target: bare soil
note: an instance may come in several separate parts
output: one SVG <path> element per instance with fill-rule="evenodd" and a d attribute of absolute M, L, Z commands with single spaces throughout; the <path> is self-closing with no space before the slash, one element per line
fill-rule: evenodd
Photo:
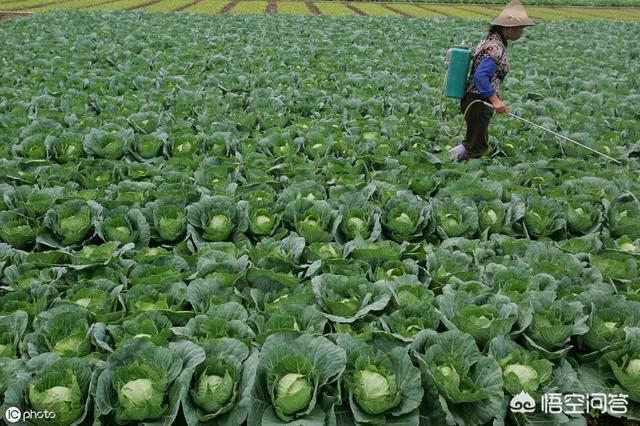
<path fill-rule="evenodd" d="M 221 14 L 227 13 L 234 9 L 237 4 L 238 4 L 240 0 L 233 0 L 225 6 L 225 7 L 218 13 Z"/>
<path fill-rule="evenodd" d="M 192 6 L 196 4 L 201 2 L 203 0 L 195 0 L 185 5 L 181 6 L 174 10 L 174 11 L 178 12 L 187 9 Z"/>
<path fill-rule="evenodd" d="M 306 0 L 305 3 L 310 12 L 314 15 L 321 15 L 321 12 L 313 2 L 309 0 Z"/>
<path fill-rule="evenodd" d="M 134 6 L 124 9 L 127 10 L 133 10 L 142 8 L 152 5 L 161 1 L 162 0 L 152 0 L 139 5 Z"/>
<path fill-rule="evenodd" d="M 100 2 L 99 2 L 92 4 L 91 4 L 77 8 L 80 10 L 85 9 L 96 6 L 111 3 L 113 3 L 119 0 L 108 0 Z"/>
<path fill-rule="evenodd" d="M 366 13 L 359 9 L 351 3 L 349 2 L 343 2 L 344 5 L 353 11 L 356 15 L 361 16 L 367 16 Z"/>
<path fill-rule="evenodd" d="M 14 19 L 25 18 L 29 17 L 33 14 L 29 12 L 20 12 L 4 11 L 0 11 L 0 22 L 11 19 Z"/>
<path fill-rule="evenodd" d="M 382 6 L 387 9 L 404 17 L 410 18 L 414 17 L 412 15 L 403 11 L 397 9 L 393 7 L 388 4 L 381 3 Z"/>

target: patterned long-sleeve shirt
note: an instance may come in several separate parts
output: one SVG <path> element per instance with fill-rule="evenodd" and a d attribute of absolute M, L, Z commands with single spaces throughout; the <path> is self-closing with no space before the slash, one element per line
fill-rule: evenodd
<path fill-rule="evenodd" d="M 500 30 L 490 32 L 479 44 L 473 54 L 471 71 L 467 83 L 466 91 L 472 93 L 478 94 L 485 99 L 494 94 L 499 94 L 500 85 L 503 81 L 509 70 L 509 64 L 507 54 L 507 40 Z"/>

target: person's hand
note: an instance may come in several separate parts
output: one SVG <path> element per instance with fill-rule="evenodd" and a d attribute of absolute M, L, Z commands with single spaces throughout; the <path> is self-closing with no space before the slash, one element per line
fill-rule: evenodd
<path fill-rule="evenodd" d="M 499 113 L 507 113 L 508 111 L 507 106 L 503 101 L 498 98 L 497 100 L 491 102 L 495 111 Z"/>
<path fill-rule="evenodd" d="M 503 102 L 497 94 L 494 94 L 488 98 L 495 111 L 499 113 L 506 113 L 508 112 L 506 104 Z"/>

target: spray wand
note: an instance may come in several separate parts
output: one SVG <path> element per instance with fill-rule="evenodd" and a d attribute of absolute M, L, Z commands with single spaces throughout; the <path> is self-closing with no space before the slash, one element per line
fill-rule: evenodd
<path fill-rule="evenodd" d="M 545 131 L 570 142 L 574 144 L 590 151 L 601 156 L 610 160 L 618 164 L 623 164 L 619 161 L 603 153 L 598 151 L 578 142 L 551 130 L 530 121 L 522 117 L 516 115 L 510 112 L 507 112 L 508 115 L 519 120 L 524 122 L 530 125 Z M 493 109 L 494 109 L 493 105 L 487 102 L 482 101 L 483 104 Z"/>

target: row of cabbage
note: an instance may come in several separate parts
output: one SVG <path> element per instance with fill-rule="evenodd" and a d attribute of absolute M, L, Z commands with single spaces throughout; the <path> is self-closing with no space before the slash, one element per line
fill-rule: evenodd
<path fill-rule="evenodd" d="M 479 425 L 494 420 L 504 423 L 509 397 L 526 391 L 536 397 L 551 391 L 581 389 L 578 375 L 567 361 L 554 362 L 536 358 L 535 354 L 502 337 L 496 337 L 490 342 L 487 354 L 481 352 L 469 335 L 455 331 L 439 333 L 424 331 L 410 348 L 373 346 L 351 336 L 339 334 L 331 338 L 306 334 L 279 333 L 268 337 L 260 351 L 235 338 L 210 339 L 200 343 L 184 340 L 158 346 L 143 338 L 132 339 L 109 355 L 106 361 L 89 358 L 65 357 L 49 354 L 34 358 L 25 364 L 16 361 L 11 365 L 19 374 L 8 386 L 3 407 L 35 410 L 44 415 L 35 424 L 130 424 L 174 425 L 180 408 L 188 425 L 210 424 L 247 425 L 296 423 L 338 425 L 361 424 L 440 424 Z M 638 364 L 637 343 L 640 329 L 630 329 L 625 347 L 617 353 L 628 364 L 625 371 L 615 360 L 608 360 L 612 373 L 631 388 L 637 388 Z M 581 417 L 558 414 L 546 417 L 513 417 L 514 422 L 546 421 L 555 424 L 586 424 Z"/>
<path fill-rule="evenodd" d="M 467 184 L 465 177 L 437 191 L 437 195 L 426 200 L 401 186 L 382 181 L 373 181 L 367 185 L 338 185 L 327 188 L 320 183 L 312 181 L 294 182 L 277 193 L 273 186 L 266 184 L 240 186 L 220 180 L 227 192 L 240 192 L 235 196 L 206 194 L 206 187 L 201 191 L 186 182 L 153 184 L 145 181 L 123 181 L 106 187 L 74 191 L 68 188 L 1 184 L 2 199 L 0 203 L 0 238 L 16 248 L 25 250 L 72 247 L 97 241 L 118 241 L 123 244 L 133 243 L 137 250 L 152 245 L 187 243 L 195 247 L 204 242 L 256 240 L 266 237 L 280 238 L 295 230 L 308 244 L 334 242 L 342 244 L 357 239 L 369 241 L 390 240 L 400 243 L 427 240 L 434 242 L 456 237 L 483 238 L 499 233 L 534 239 L 549 237 L 558 241 L 594 233 L 633 240 L 640 238 L 640 202 L 629 192 L 622 192 L 611 201 L 584 192 L 585 188 L 600 190 L 604 187 L 616 189 L 615 185 L 587 176 L 539 195 L 535 189 L 513 187 L 514 193 L 507 193 L 499 181 L 482 180 Z M 438 179 L 437 173 L 412 181 L 411 187 L 433 185 Z M 552 197 L 552 193 L 561 194 L 563 198 Z"/>
<path fill-rule="evenodd" d="M 629 418 L 637 417 L 640 308 L 638 280 L 640 260 L 617 247 L 605 250 L 601 255 L 569 254 L 548 243 L 531 243 L 505 236 L 488 241 L 449 239 L 439 247 L 395 247 L 379 242 L 354 250 L 353 261 L 334 256 L 331 247 L 315 247 L 320 258 L 302 272 L 295 262 L 306 251 L 304 239 L 294 234 L 282 240 L 264 241 L 246 254 L 232 243 L 208 243 L 190 257 L 158 248 L 135 252 L 116 243 L 81 248 L 72 265 L 65 265 L 63 252 L 29 253 L 2 247 L 8 290 L 0 299 L 2 336 L 4 406 L 55 412 L 60 424 L 77 424 L 87 416 L 98 416 L 103 423 L 157 422 L 172 425 L 180 404 L 188 424 L 241 424 L 248 414 L 250 424 L 304 421 L 334 424 L 418 423 L 419 413 L 428 424 L 484 424 L 495 417 L 504 422 L 509 400 L 523 390 L 536 398 L 547 392 L 628 394 Z M 559 414 L 546 419 L 562 424 L 568 420 Z M 510 418 L 525 425 L 531 418 Z"/>
<path fill-rule="evenodd" d="M 550 300 L 583 297 L 585 306 L 590 307 L 591 287 L 622 300 L 638 301 L 638 276 L 640 272 L 637 253 L 638 243 L 601 238 L 595 235 L 575 241 L 590 246 L 591 253 L 570 253 L 548 242 L 533 243 L 502 235 L 485 242 L 458 238 L 446 240 L 437 247 L 426 244 L 398 244 L 391 241 L 367 243 L 362 240 L 340 247 L 332 243 L 306 245 L 303 238 L 294 233 L 281 240 L 267 238 L 253 246 L 240 247 L 232 243 L 207 243 L 193 254 L 185 246 L 176 246 L 173 252 L 160 248 L 149 248 L 133 252 L 133 244 L 108 243 L 100 246 L 86 246 L 75 252 L 60 250 L 38 253 L 23 252 L 6 245 L 2 246 L 3 289 L 2 304 L 5 314 L 17 309 L 26 311 L 32 319 L 59 297 L 82 306 L 94 305 L 96 317 L 105 322 L 153 309 L 179 311 L 187 316 L 208 311 L 212 304 L 231 302 L 242 303 L 249 310 L 263 310 L 266 303 L 276 301 L 316 304 L 322 312 L 342 322 L 352 323 L 374 308 L 383 310 L 389 302 L 388 281 L 408 286 L 431 304 L 434 295 L 449 293 L 446 289 L 452 286 L 461 293 L 445 304 L 468 304 L 471 296 L 503 295 L 511 302 L 526 305 L 533 295 L 551 295 Z M 411 338 L 420 327 L 402 327 L 402 321 L 385 321 L 394 333 Z M 433 321 L 413 325 L 436 329 L 440 322 L 425 308 L 423 313 Z M 398 311 L 392 318 L 403 319 L 402 313 Z"/>

